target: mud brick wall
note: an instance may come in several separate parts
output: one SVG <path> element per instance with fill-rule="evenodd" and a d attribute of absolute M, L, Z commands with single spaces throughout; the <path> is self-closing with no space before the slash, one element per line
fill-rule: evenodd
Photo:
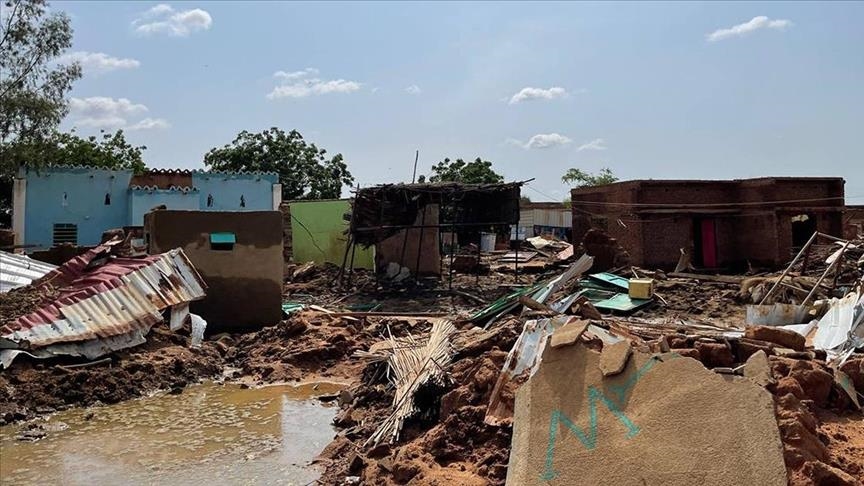
<path fill-rule="evenodd" d="M 202 316 L 208 323 L 208 333 L 254 329 L 278 323 L 281 319 L 283 257 L 282 224 L 283 214 L 278 211 L 218 212 L 161 210 L 148 213 L 145 217 L 145 237 L 151 254 L 160 253 L 178 247 L 183 249 L 208 286 L 205 299 L 192 303 L 191 311 Z M 211 233 L 233 233 L 237 241 L 232 247 L 228 248 L 211 245 L 210 238 Z"/>
<path fill-rule="evenodd" d="M 292 229 L 290 208 L 290 204 L 286 202 L 280 203 L 279 210 L 282 215 L 282 228 L 283 250 L 283 259 L 285 263 L 292 261 L 293 252 L 292 247 Z"/>
<path fill-rule="evenodd" d="M 816 230 L 837 236 L 843 235 L 844 180 L 840 178 L 761 178 L 745 180 L 715 181 L 628 181 L 599 187 L 572 189 L 571 194 L 573 221 L 573 243 L 578 244 L 589 229 L 600 228 L 616 239 L 630 253 L 632 264 L 653 267 L 666 268 L 675 267 L 682 247 L 695 256 L 696 224 L 700 218 L 714 219 L 718 265 L 723 267 L 742 266 L 748 262 L 759 265 L 778 266 L 788 261 L 794 249 L 791 217 L 805 213 L 814 220 Z M 767 201 L 783 201 L 775 205 L 758 204 Z"/>

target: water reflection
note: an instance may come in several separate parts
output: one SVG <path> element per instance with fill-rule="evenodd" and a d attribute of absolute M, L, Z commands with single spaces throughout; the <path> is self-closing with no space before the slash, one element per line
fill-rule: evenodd
<path fill-rule="evenodd" d="M 337 410 L 309 397 L 337 392 L 341 385 L 323 383 L 298 386 L 274 386 L 247 390 L 233 385 L 203 385 L 191 387 L 179 395 L 161 395 L 110 406 L 71 410 L 59 413 L 40 423 L 48 430 L 46 437 L 36 442 L 24 442 L 14 439 L 25 426 L 17 425 L 0 427 L 0 478 L 3 484 L 135 485 L 140 484 L 201 484 L 208 481 L 217 484 L 305 484 L 315 479 L 319 473 L 307 465 L 332 438 L 334 433 L 330 423 Z"/>

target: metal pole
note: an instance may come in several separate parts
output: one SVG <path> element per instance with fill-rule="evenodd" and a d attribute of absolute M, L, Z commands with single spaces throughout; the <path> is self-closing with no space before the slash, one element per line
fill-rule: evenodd
<path fill-rule="evenodd" d="M 842 260 L 843 254 L 847 248 L 851 244 L 848 240 L 841 249 L 839 254 L 837 258 L 829 265 L 820 277 L 815 284 L 813 288 L 801 304 L 802 306 L 806 304 L 814 294 L 823 280 L 828 274 L 834 266 L 838 264 Z"/>
<path fill-rule="evenodd" d="M 779 286 L 783 280 L 790 271 L 792 267 L 803 254 L 806 250 L 815 240 L 819 234 L 818 232 L 814 232 L 814 233 L 811 237 L 794 258 L 768 292 L 759 303 L 759 305 L 763 305 L 765 302 L 773 293 Z"/>
<path fill-rule="evenodd" d="M 419 157 L 419 148 L 415 153 L 415 157 L 413 173 L 412 178 L 412 184 L 415 183 L 416 179 L 417 165 Z"/>

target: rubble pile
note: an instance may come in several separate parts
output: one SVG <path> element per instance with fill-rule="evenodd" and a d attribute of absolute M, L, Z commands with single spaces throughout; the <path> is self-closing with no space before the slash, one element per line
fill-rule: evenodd
<path fill-rule="evenodd" d="M 189 330 L 172 333 L 154 326 L 145 344 L 111 353 L 102 361 L 83 363 L 71 357 L 41 361 L 24 360 L 0 374 L 0 420 L 11 422 L 69 406 L 116 402 L 158 389 L 182 390 L 184 385 L 206 378 L 233 380 L 250 386 L 324 379 L 348 384 L 337 397 L 336 436 L 320 455 L 324 484 L 573 484 L 586 478 L 600 478 L 610 462 L 623 461 L 612 473 L 621 484 L 690 484 L 694 481 L 725 484 L 860 485 L 864 472 L 864 353 L 864 303 L 860 256 L 850 250 L 822 268 L 825 279 L 790 267 L 780 273 L 744 277 L 652 271 L 625 266 L 597 273 L 594 258 L 564 244 L 537 242 L 536 251 L 548 247 L 541 270 L 530 275 L 491 271 L 485 275 L 454 273 L 452 283 L 407 279 L 398 285 L 379 282 L 368 272 L 355 272 L 350 286 L 340 285 L 339 267 L 297 264 L 286 271 L 282 322 L 249 334 L 211 334 L 200 348 L 190 348 Z M 0 304 L 29 309 L 26 287 Z M 810 262 L 830 260 L 837 248 L 833 252 L 811 253 Z M 522 263 L 515 254 L 501 252 L 506 264 Z"/>

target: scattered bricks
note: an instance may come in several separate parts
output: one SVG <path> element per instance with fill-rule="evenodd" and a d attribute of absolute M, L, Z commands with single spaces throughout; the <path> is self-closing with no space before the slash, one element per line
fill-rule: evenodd
<path fill-rule="evenodd" d="M 716 343 L 709 343 L 697 342 L 695 346 L 699 353 L 700 359 L 705 366 L 709 368 L 720 367 L 731 367 L 734 363 L 734 357 L 726 344 Z"/>
<path fill-rule="evenodd" d="M 817 434 L 818 421 L 814 414 L 797 398 L 791 394 L 779 396 L 776 400 L 778 420 L 787 419 L 793 419 L 801 423 L 807 430 L 813 434 Z"/>
<path fill-rule="evenodd" d="M 804 462 L 814 460 L 823 461 L 828 459 L 829 455 L 828 449 L 819 439 L 816 435 L 809 431 L 799 422 L 795 420 L 780 420 L 778 424 L 783 442 L 785 446 L 784 454 L 787 465 L 795 468 L 799 466 Z"/>
<path fill-rule="evenodd" d="M 768 355 L 772 355 L 771 346 L 766 343 L 762 343 L 741 339 L 733 343 L 733 352 L 735 352 L 739 362 L 744 362 L 748 359 L 755 353 L 761 350 Z"/>
<path fill-rule="evenodd" d="M 822 462 L 817 462 L 813 461 L 805 464 L 802 470 L 805 475 L 812 480 L 814 485 L 847 486 L 860 486 L 860 482 L 850 475 L 836 468 Z"/>
<path fill-rule="evenodd" d="M 668 342 L 670 347 L 674 349 L 689 348 L 688 340 L 686 336 L 681 337 L 670 337 Z"/>
<path fill-rule="evenodd" d="M 800 385 L 806 397 L 814 401 L 816 405 L 823 407 L 827 406 L 829 395 L 833 386 L 833 376 L 829 373 L 820 369 L 803 370 L 793 369 L 790 375 L 790 377 L 796 380 Z"/>
<path fill-rule="evenodd" d="M 793 378 L 789 377 L 783 377 L 777 382 L 776 393 L 779 396 L 790 394 L 799 399 L 804 399 L 806 396 L 799 382 Z"/>
<path fill-rule="evenodd" d="M 864 394 L 864 358 L 863 358 L 849 360 L 839 368 L 849 377 L 858 393 Z"/>
<path fill-rule="evenodd" d="M 749 327 L 745 330 L 745 338 L 770 342 L 798 351 L 803 351 L 805 347 L 805 337 L 793 331 L 776 327 L 764 326 L 755 326 Z"/>
<path fill-rule="evenodd" d="M 684 349 L 676 349 L 673 351 L 683 357 L 687 357 L 695 359 L 701 361 L 699 351 L 693 348 L 688 348 Z"/>
<path fill-rule="evenodd" d="M 352 453 L 349 459 L 349 464 L 348 469 L 349 473 L 356 473 L 362 470 L 365 466 L 366 462 L 362 456 L 356 453 Z"/>

